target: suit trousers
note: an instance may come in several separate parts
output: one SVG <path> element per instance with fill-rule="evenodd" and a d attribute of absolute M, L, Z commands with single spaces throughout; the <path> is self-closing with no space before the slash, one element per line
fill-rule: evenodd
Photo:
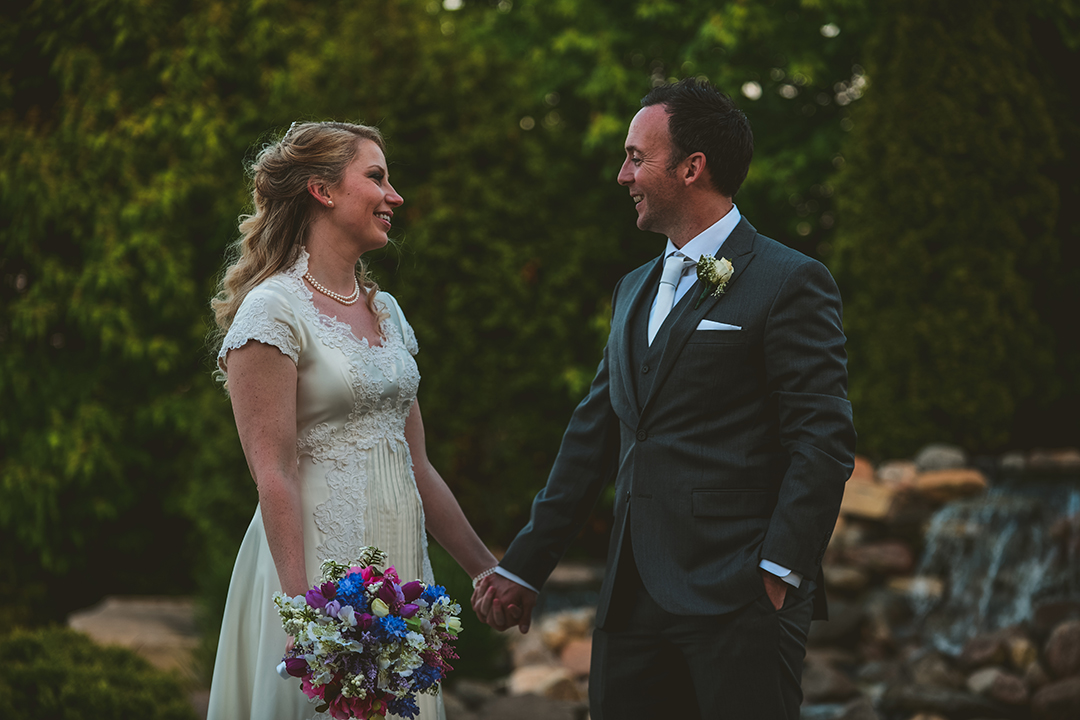
<path fill-rule="evenodd" d="M 766 594 L 763 581 L 761 596 L 739 610 L 723 615 L 681 616 L 668 613 L 653 600 L 640 579 L 627 533 L 615 580 L 607 621 L 594 631 L 589 691 L 592 720 L 624 720 L 668 718 L 690 720 L 798 720 L 802 698 L 800 682 L 807 638 L 813 610 L 813 583 L 805 580 L 800 588 L 789 587 L 783 607 L 777 611 Z"/>

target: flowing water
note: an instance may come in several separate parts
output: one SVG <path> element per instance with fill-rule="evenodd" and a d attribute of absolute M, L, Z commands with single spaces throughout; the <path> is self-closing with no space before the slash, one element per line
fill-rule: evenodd
<path fill-rule="evenodd" d="M 996 488 L 978 499 L 949 503 L 933 516 L 926 537 L 926 544 L 918 572 L 920 577 L 941 582 L 926 582 L 922 586 L 940 588 L 941 592 L 916 594 L 911 598 L 925 636 L 941 651 L 956 655 L 969 639 L 979 633 L 1033 622 L 1039 604 L 1062 601 L 1080 602 L 1080 483 L 1021 484 Z"/>

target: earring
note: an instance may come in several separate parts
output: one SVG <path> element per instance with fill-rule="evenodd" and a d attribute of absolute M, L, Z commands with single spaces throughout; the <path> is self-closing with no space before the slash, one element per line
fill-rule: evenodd
<path fill-rule="evenodd" d="M 331 200 L 329 200 L 327 201 L 328 207 L 333 207 L 334 205 L 333 201 Z"/>

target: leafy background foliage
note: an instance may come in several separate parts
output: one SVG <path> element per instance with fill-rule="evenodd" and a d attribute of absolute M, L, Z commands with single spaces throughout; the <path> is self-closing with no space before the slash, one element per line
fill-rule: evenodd
<path fill-rule="evenodd" d="M 380 284 L 399 298 L 421 340 L 422 395 L 430 453 L 482 534 L 494 546 L 505 545 L 522 523 L 552 461 L 565 423 L 592 376 L 607 336 L 610 292 L 620 275 L 656 255 L 662 239 L 637 231 L 628 195 L 615 183 L 626 125 L 653 82 L 705 75 L 738 99 L 756 129 L 756 157 L 737 204 L 760 231 L 829 264 L 846 297 L 852 392 L 861 450 L 880 458 L 908 455 L 925 441 L 955 441 L 977 452 L 1077 443 L 1080 355 L 1075 327 L 1078 222 L 1063 209 L 1078 204 L 1075 63 L 1080 13 L 1074 0 L 1013 4 L 819 0 L 514 0 L 472 0 L 453 11 L 432 0 L 358 0 L 348 3 L 102 0 L 16 0 L 0 10 L 0 540 L 10 552 L 0 562 L 1 626 L 53 620 L 108 593 L 201 593 L 212 637 L 236 549 L 256 501 L 225 397 L 212 380 L 208 304 L 239 214 L 249 209 L 244 162 L 295 119 L 344 119 L 378 124 L 389 138 L 392 179 L 405 197 L 393 246 L 368 259 Z M 575 552 L 596 557 L 606 548 L 607 510 L 601 506 Z M 440 555 L 448 586 L 466 580 Z"/>

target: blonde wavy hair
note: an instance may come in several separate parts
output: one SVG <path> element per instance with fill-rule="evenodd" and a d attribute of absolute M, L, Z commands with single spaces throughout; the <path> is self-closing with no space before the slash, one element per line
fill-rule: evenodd
<path fill-rule="evenodd" d="M 293 124 L 280 140 L 264 146 L 250 166 L 254 214 L 240 216 L 240 236 L 231 246 L 217 292 L 211 302 L 217 327 L 210 337 L 210 347 L 219 348 L 243 300 L 250 291 L 266 279 L 287 269 L 295 263 L 304 244 L 313 215 L 314 200 L 307 190 L 309 180 L 316 178 L 332 186 L 338 184 L 357 153 L 362 139 L 374 142 L 386 153 L 385 143 L 378 129 L 370 126 L 339 122 L 307 122 Z M 364 263 L 360 261 L 357 266 L 357 276 L 361 286 L 367 290 L 367 305 L 377 317 L 377 327 L 389 314 L 375 306 L 376 283 L 368 277 Z"/>

